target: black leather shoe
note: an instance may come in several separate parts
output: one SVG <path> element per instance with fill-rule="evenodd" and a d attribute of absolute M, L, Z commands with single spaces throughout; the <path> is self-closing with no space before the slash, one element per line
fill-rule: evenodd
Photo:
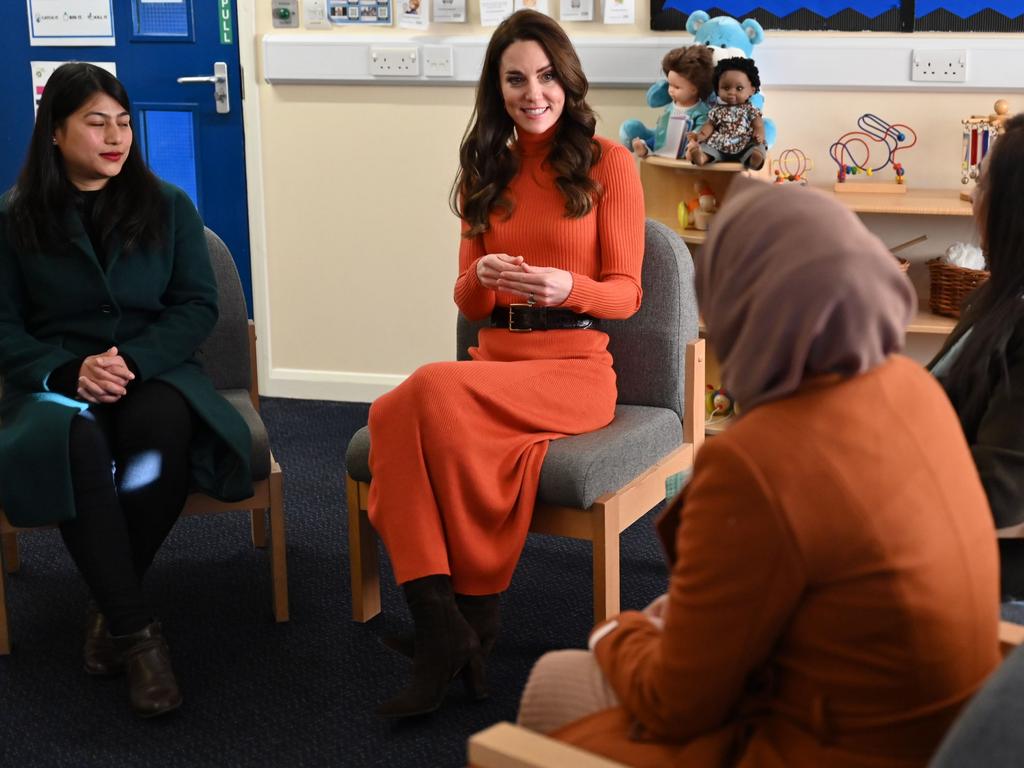
<path fill-rule="evenodd" d="M 168 647 L 162 635 L 160 624 L 155 621 L 131 635 L 114 636 L 115 648 L 123 655 L 126 671 L 132 709 L 142 717 L 155 717 L 177 709 L 182 704 L 182 697 L 172 670 Z"/>
<path fill-rule="evenodd" d="M 97 676 L 112 676 L 120 674 L 124 669 L 123 658 L 117 653 L 113 639 L 109 632 L 106 620 L 96 604 L 90 600 L 88 605 L 87 620 L 83 653 L 84 659 L 84 669 L 87 674 Z"/>
<path fill-rule="evenodd" d="M 436 575 L 413 580 L 401 585 L 414 620 L 415 632 L 412 680 L 405 690 L 378 708 L 378 714 L 385 717 L 407 717 L 426 714 L 439 708 L 451 681 L 466 670 L 465 681 L 475 698 L 480 698 L 483 681 L 483 669 L 478 638 L 456 607 L 449 576 Z"/>

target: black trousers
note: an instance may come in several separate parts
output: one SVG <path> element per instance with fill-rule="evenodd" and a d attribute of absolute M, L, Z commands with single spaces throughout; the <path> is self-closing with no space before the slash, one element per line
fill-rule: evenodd
<path fill-rule="evenodd" d="M 128 634 L 143 628 L 153 620 L 142 591 L 142 578 L 180 514 L 190 487 L 189 445 L 195 429 L 194 414 L 182 395 L 170 385 L 153 380 L 129 386 L 127 394 L 114 404 L 94 406 L 73 419 L 71 423 L 69 457 L 77 518 L 60 524 L 62 538 L 114 635 Z"/>

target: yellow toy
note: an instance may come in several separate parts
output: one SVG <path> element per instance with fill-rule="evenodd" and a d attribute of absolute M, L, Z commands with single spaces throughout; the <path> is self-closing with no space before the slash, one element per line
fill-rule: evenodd
<path fill-rule="evenodd" d="M 688 229 L 706 230 L 710 216 L 717 210 L 717 201 L 711 188 L 706 182 L 699 180 L 694 185 L 695 197 L 686 200 L 680 201 L 677 207 L 677 217 L 681 228 Z"/>

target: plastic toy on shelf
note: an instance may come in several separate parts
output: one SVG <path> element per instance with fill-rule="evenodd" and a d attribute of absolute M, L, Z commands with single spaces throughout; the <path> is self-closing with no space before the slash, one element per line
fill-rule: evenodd
<path fill-rule="evenodd" d="M 703 179 L 694 183 L 695 196 L 691 198 L 680 201 L 677 208 L 677 218 L 682 229 L 689 229 L 706 230 L 708 226 L 708 221 L 717 209 L 717 200 L 710 186 Z"/>
<path fill-rule="evenodd" d="M 778 184 L 787 183 L 796 183 L 806 186 L 808 182 L 807 177 L 808 172 L 813 170 L 813 161 L 801 150 L 797 148 L 789 148 L 782 151 L 779 156 L 771 161 L 771 171 L 774 177 L 774 183 Z"/>
<path fill-rule="evenodd" d="M 1004 99 L 999 99 L 993 105 L 994 113 L 987 115 L 973 115 L 962 121 L 963 131 L 961 171 L 961 183 L 965 185 L 978 179 L 981 163 L 1003 130 L 1009 111 L 1009 103 Z M 961 192 L 960 198 L 967 201 L 971 201 L 971 192 Z"/>
<path fill-rule="evenodd" d="M 917 134 L 909 125 L 898 123 L 892 124 L 871 113 L 866 113 L 857 120 L 858 130 L 845 133 L 830 146 L 829 153 L 837 168 L 837 181 L 834 186 L 835 192 L 865 192 L 902 193 L 906 191 L 905 176 L 907 171 L 897 159 L 897 153 L 913 147 L 917 141 Z M 871 177 L 891 165 L 895 174 L 895 183 L 870 182 L 848 183 L 848 177 L 859 175 Z M 883 154 L 872 159 L 872 147 L 881 150 Z"/>

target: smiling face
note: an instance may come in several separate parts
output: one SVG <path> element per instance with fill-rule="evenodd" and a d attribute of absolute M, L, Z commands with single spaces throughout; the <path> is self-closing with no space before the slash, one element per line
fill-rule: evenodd
<path fill-rule="evenodd" d="M 721 74 L 718 85 L 718 96 L 720 101 L 725 104 L 733 105 L 745 103 L 754 94 L 754 89 L 746 73 L 739 70 L 730 69 Z"/>
<path fill-rule="evenodd" d="M 119 102 L 104 92 L 98 92 L 67 118 L 55 131 L 54 138 L 63 158 L 68 178 L 77 189 L 85 191 L 102 189 L 111 178 L 119 174 L 127 157 L 133 138 L 129 114 Z"/>
<path fill-rule="evenodd" d="M 674 71 L 669 71 L 667 75 L 668 89 L 669 96 L 674 103 L 680 106 L 687 107 L 693 106 L 698 100 L 698 89 L 694 84 L 682 75 Z"/>
<path fill-rule="evenodd" d="M 501 91 L 506 110 L 514 122 L 518 130 L 536 134 L 542 133 L 558 122 L 564 108 L 565 92 L 543 47 L 533 40 L 520 40 L 509 45 L 502 54 L 500 68 Z"/>

